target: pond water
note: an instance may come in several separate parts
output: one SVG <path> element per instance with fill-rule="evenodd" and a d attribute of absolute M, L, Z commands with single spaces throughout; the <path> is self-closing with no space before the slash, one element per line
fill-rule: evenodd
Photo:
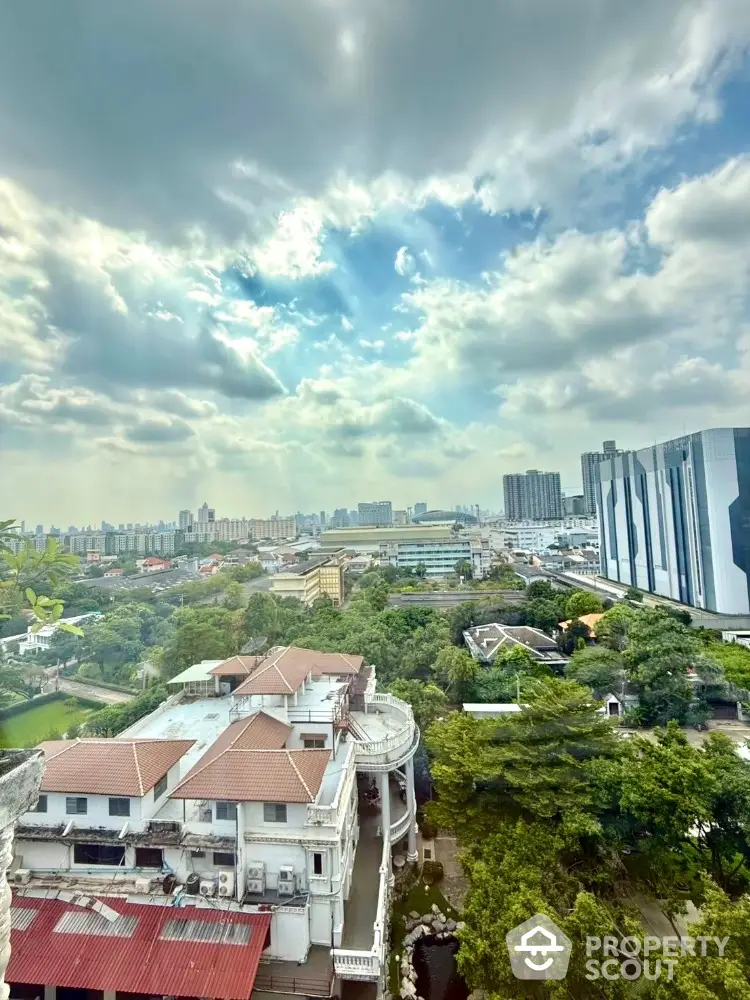
<path fill-rule="evenodd" d="M 427 1000 L 466 1000 L 470 992 L 463 978 L 457 971 L 456 956 L 459 946 L 457 941 L 449 939 L 438 940 L 432 936 L 425 936 L 415 944 L 413 956 L 413 965 L 417 975 L 417 994 Z"/>

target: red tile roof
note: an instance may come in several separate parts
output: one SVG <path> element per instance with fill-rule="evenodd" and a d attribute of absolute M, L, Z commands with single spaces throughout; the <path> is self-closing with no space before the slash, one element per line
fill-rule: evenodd
<path fill-rule="evenodd" d="M 191 776 L 186 776 L 170 794 L 174 798 L 261 802 L 296 803 L 315 802 L 327 766 L 331 758 L 330 750 L 254 750 L 228 749 L 202 766 L 197 766 Z"/>
<path fill-rule="evenodd" d="M 263 712 L 259 711 L 245 719 L 241 719 L 229 725 L 183 778 L 183 782 L 192 777 L 209 763 L 219 757 L 228 750 L 252 750 L 281 749 L 285 746 L 286 740 L 293 727 Z"/>
<path fill-rule="evenodd" d="M 127 740 L 116 739 L 86 739 L 47 741 L 39 744 L 47 759 L 41 787 L 41 792 L 61 792 L 136 797 L 141 797 L 153 787 L 181 758 L 195 744 L 193 740 L 147 739 Z"/>
<path fill-rule="evenodd" d="M 307 676 L 358 674 L 363 662 L 363 657 L 351 654 L 325 653 L 299 647 L 274 647 L 264 656 L 242 658 L 250 667 L 250 661 L 255 660 L 255 666 L 247 680 L 236 688 L 234 694 L 240 696 L 256 694 L 291 694 L 298 690 Z M 223 664 L 211 671 L 218 672 Z"/>
<path fill-rule="evenodd" d="M 112 933 L 118 922 L 111 923 L 91 909 L 53 899 L 15 897 L 11 908 L 12 917 L 32 910 L 34 916 L 25 928 L 11 930 L 12 954 L 6 973 L 6 981 L 27 984 L 47 983 L 70 988 L 160 996 L 209 997 L 219 1000 L 248 1000 L 271 922 L 271 913 L 250 914 L 205 908 L 177 908 L 168 906 L 129 904 L 114 898 L 107 899 L 105 905 L 129 922 L 122 930 L 130 933 Z M 67 930 L 55 930 L 61 918 L 65 918 Z M 210 940 L 220 934 L 225 940 Z"/>
<path fill-rule="evenodd" d="M 216 676 L 239 676 L 252 674 L 259 662 L 259 657 L 252 655 L 248 656 L 236 655 L 222 662 L 210 670 L 209 674 Z"/>

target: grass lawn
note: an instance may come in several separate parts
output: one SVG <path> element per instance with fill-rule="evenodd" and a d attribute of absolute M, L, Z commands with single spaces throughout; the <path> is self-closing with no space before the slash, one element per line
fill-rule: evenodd
<path fill-rule="evenodd" d="M 406 933 L 405 924 L 411 910 L 422 915 L 430 912 L 433 904 L 437 905 L 440 910 L 448 919 L 459 920 L 461 915 L 444 897 L 438 885 L 428 887 L 420 880 L 404 898 L 394 900 L 391 916 L 391 950 L 389 958 L 389 989 L 393 997 L 398 997 L 400 988 L 399 969 L 399 958 L 401 951 L 401 943 Z"/>
<path fill-rule="evenodd" d="M 65 699 L 34 706 L 31 702 L 28 710 L 6 719 L 0 719 L 0 748 L 17 747 L 33 747 L 53 732 L 64 733 L 73 725 L 83 723 L 95 709 L 82 704 L 75 699 Z"/>

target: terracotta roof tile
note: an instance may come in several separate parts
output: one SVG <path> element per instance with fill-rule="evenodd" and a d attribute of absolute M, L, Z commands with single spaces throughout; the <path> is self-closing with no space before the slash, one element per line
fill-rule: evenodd
<path fill-rule="evenodd" d="M 121 740 L 116 739 L 86 739 L 46 741 L 38 746 L 45 753 L 46 764 L 41 787 L 41 792 L 61 792 L 136 797 L 141 797 L 152 788 L 181 758 L 195 743 L 191 740 L 145 739 L 141 740 Z"/>
<path fill-rule="evenodd" d="M 208 672 L 214 676 L 231 676 L 250 675 L 256 668 L 261 658 L 253 655 L 246 656 L 236 655 L 224 661 L 213 668 Z"/>
<path fill-rule="evenodd" d="M 245 681 L 235 689 L 234 694 L 241 696 L 256 694 L 291 694 L 298 690 L 307 676 L 356 674 L 360 671 L 363 661 L 362 657 L 354 654 L 328 653 L 292 646 L 290 647 L 273 647 L 265 657 L 256 657 L 256 667 Z M 246 656 L 244 660 L 254 659 Z"/>
<path fill-rule="evenodd" d="M 225 752 L 232 749 L 245 750 L 276 750 L 284 748 L 287 738 L 293 727 L 260 710 L 248 718 L 238 720 L 227 727 L 205 753 L 187 773 L 181 781 L 186 781 L 204 768 L 209 763 L 219 757 Z"/>
<path fill-rule="evenodd" d="M 228 749 L 181 781 L 170 795 L 175 798 L 262 802 L 297 803 L 314 802 L 320 788 L 326 768 L 331 758 L 330 750 L 254 750 Z"/>

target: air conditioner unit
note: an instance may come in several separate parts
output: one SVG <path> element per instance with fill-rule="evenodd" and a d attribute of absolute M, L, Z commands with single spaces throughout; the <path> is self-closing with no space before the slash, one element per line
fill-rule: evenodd
<path fill-rule="evenodd" d="M 295 871 L 293 866 L 280 866 L 278 878 L 278 885 L 277 887 L 279 896 L 291 896 L 295 895 L 296 889 L 296 880 Z"/>
<path fill-rule="evenodd" d="M 214 879 L 202 879 L 199 888 L 199 892 L 201 896 L 213 896 L 216 892 L 217 885 Z"/>
<path fill-rule="evenodd" d="M 248 863 L 247 872 L 247 882 L 246 891 L 249 893 L 262 893 L 265 891 L 266 877 L 265 863 L 254 861 Z"/>
<path fill-rule="evenodd" d="M 223 870 L 219 872 L 218 883 L 218 895 L 221 897 L 231 897 L 234 895 L 235 881 L 235 876 L 233 870 Z"/>
<path fill-rule="evenodd" d="M 134 882 L 135 888 L 135 892 L 138 894 L 147 894 L 151 893 L 152 883 L 150 879 L 141 877 L 137 877 Z"/>
<path fill-rule="evenodd" d="M 23 868 L 19 868 L 11 873 L 9 873 L 11 882 L 16 885 L 26 885 L 30 882 L 31 876 L 31 870 Z"/>

